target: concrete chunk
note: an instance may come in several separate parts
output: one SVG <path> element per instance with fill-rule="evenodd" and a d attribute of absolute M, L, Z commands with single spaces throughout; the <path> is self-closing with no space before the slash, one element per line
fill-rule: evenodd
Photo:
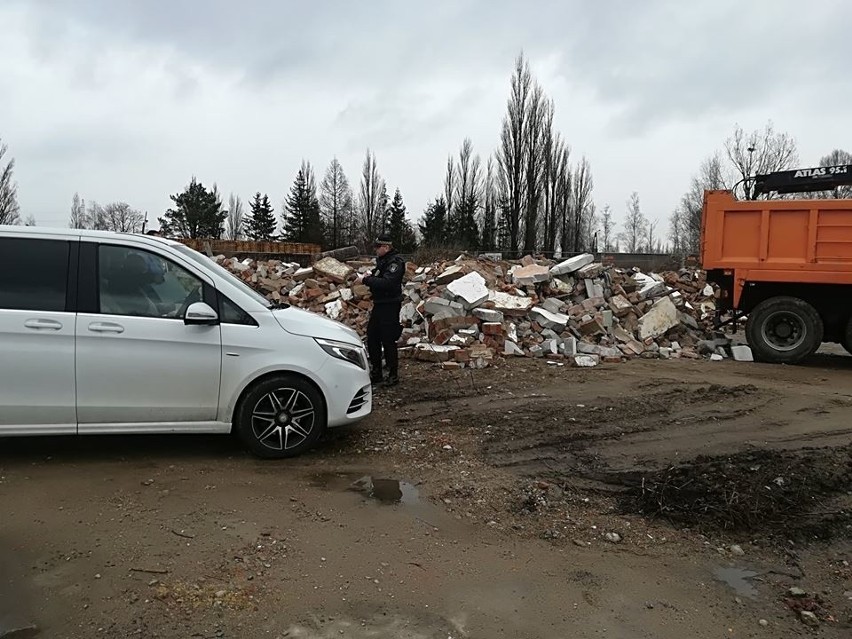
<path fill-rule="evenodd" d="M 463 269 L 459 266 L 453 266 L 442 272 L 437 278 L 436 283 L 440 285 L 447 284 L 463 277 L 464 273 Z"/>
<path fill-rule="evenodd" d="M 583 254 L 568 259 L 554 266 L 550 269 L 550 273 L 554 276 L 564 275 L 573 273 L 582 268 L 594 262 L 594 256 L 590 254 Z"/>
<path fill-rule="evenodd" d="M 476 308 L 472 312 L 473 316 L 478 318 L 485 322 L 503 322 L 505 316 L 500 311 L 489 309 Z"/>
<path fill-rule="evenodd" d="M 354 272 L 352 268 L 332 257 L 326 257 L 317 262 L 312 266 L 315 272 L 337 283 L 345 283 Z"/>
<path fill-rule="evenodd" d="M 534 307 L 530 313 L 530 316 L 542 326 L 546 328 L 557 330 L 564 330 L 569 320 L 568 316 L 558 313 L 553 313 L 541 307 Z"/>
<path fill-rule="evenodd" d="M 430 297 L 424 304 L 424 312 L 429 315 L 433 315 L 433 319 L 442 319 L 450 317 L 459 317 L 465 315 L 463 306 L 462 305 L 443 298 L 435 297 Z"/>
<path fill-rule="evenodd" d="M 412 322 L 418 318 L 419 314 L 418 314 L 416 305 L 410 302 L 402 306 L 400 313 L 400 320 L 403 322 Z"/>
<path fill-rule="evenodd" d="M 448 285 L 447 290 L 451 292 L 468 309 L 476 307 L 488 299 L 489 293 L 484 279 L 478 272 L 473 272 L 453 281 Z"/>
<path fill-rule="evenodd" d="M 531 299 L 501 292 L 491 291 L 489 294 L 489 300 L 493 302 L 496 310 L 500 311 L 508 315 L 524 315 L 529 311 L 533 304 Z"/>
<path fill-rule="evenodd" d="M 315 273 L 313 267 L 299 268 L 293 275 L 293 279 L 296 281 L 303 281 L 310 277 Z"/>
<path fill-rule="evenodd" d="M 752 351 L 750 347 L 746 345 L 739 345 L 737 346 L 731 346 L 731 350 L 734 360 L 740 362 L 754 362 Z"/>
<path fill-rule="evenodd" d="M 572 358 L 573 360 L 573 364 L 578 367 L 594 367 L 598 365 L 600 361 L 599 357 L 596 355 L 577 355 Z"/>
<path fill-rule="evenodd" d="M 564 304 L 556 298 L 548 298 L 542 303 L 542 307 L 552 313 L 561 313 L 564 307 Z"/>
<path fill-rule="evenodd" d="M 524 354 L 522 349 L 515 343 L 511 341 L 507 340 L 504 345 L 504 355 L 511 356 L 521 356 Z"/>
<path fill-rule="evenodd" d="M 667 297 L 663 297 L 656 301 L 649 311 L 645 315 L 639 319 L 639 339 L 644 340 L 650 337 L 655 338 L 666 333 L 669 330 L 679 324 L 678 310 L 672 301 Z"/>
<path fill-rule="evenodd" d="M 550 281 L 552 277 L 549 269 L 545 266 L 541 266 L 534 264 L 527 266 L 513 268 L 510 272 L 516 285 L 530 286 L 538 283 Z"/>
<path fill-rule="evenodd" d="M 597 277 L 603 272 L 604 268 L 602 263 L 593 263 L 583 267 L 577 271 L 577 277 L 582 279 L 593 278 Z"/>
<path fill-rule="evenodd" d="M 602 358 L 611 357 L 620 358 L 622 354 L 620 350 L 589 343 L 582 341 L 578 343 L 577 350 L 582 354 L 596 355 Z"/>
<path fill-rule="evenodd" d="M 343 304 L 340 300 L 336 300 L 325 304 L 325 312 L 330 318 L 334 320 L 338 320 L 342 314 L 343 308 Z"/>

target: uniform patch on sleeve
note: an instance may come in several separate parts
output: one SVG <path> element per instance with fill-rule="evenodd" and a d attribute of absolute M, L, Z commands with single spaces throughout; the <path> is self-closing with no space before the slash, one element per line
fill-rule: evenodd
<path fill-rule="evenodd" d="M 394 273 L 399 269 L 399 265 L 396 263 L 392 263 L 389 267 L 389 271 L 392 273 Z"/>

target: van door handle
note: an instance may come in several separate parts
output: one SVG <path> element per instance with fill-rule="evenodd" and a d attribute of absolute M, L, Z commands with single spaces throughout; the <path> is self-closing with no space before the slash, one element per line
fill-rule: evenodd
<path fill-rule="evenodd" d="M 25 321 L 24 326 L 31 329 L 38 330 L 60 330 L 63 328 L 63 324 L 59 321 L 46 319 L 30 319 Z"/>
<path fill-rule="evenodd" d="M 93 322 L 88 325 L 88 330 L 92 332 L 105 333 L 120 333 L 124 332 L 124 327 L 119 324 L 110 322 Z"/>

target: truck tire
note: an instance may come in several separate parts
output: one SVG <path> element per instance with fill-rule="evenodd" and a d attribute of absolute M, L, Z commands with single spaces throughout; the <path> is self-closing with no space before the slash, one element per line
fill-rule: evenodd
<path fill-rule="evenodd" d="M 747 339 L 756 361 L 775 363 L 794 364 L 813 354 L 822 343 L 824 332 L 823 321 L 814 307 L 800 299 L 792 297 L 774 297 L 759 303 L 749 315 L 746 330 Z"/>
<path fill-rule="evenodd" d="M 845 330 L 843 334 L 841 343 L 845 350 L 851 354 L 852 354 L 852 319 L 851 317 L 846 325 Z"/>

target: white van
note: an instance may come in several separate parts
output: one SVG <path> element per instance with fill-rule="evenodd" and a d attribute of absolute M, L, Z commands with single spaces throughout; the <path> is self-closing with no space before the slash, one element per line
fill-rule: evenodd
<path fill-rule="evenodd" d="M 95 231 L 0 226 L 0 436 L 141 433 L 237 433 L 251 452 L 262 457 L 278 458 L 299 455 L 317 442 L 325 428 L 358 422 L 372 412 L 372 399 L 366 351 L 357 333 L 343 324 L 297 308 L 273 304 L 209 258 L 177 242 L 156 237 Z"/>

